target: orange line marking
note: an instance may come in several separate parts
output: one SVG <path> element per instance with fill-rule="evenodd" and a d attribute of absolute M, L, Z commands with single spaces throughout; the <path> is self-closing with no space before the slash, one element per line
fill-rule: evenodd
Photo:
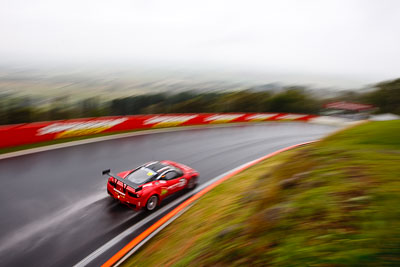
<path fill-rule="evenodd" d="M 215 187 L 233 176 L 254 165 L 266 159 L 288 150 L 311 143 L 316 141 L 311 141 L 294 145 L 278 150 L 256 160 L 229 174 L 212 184 L 203 189 L 179 205 L 159 220 L 152 225 L 147 229 L 131 241 L 124 247 L 103 264 L 102 267 L 110 267 L 117 263 L 120 259 L 130 251 L 148 236 L 186 207 L 195 201 Z"/>

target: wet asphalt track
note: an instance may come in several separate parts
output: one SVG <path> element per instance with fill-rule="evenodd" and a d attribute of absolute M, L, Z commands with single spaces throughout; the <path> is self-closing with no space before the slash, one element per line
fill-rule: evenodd
<path fill-rule="evenodd" d="M 72 266 L 116 235 L 149 215 L 145 212 L 136 212 L 116 203 L 106 194 L 106 177 L 101 177 L 101 170 L 109 168 L 117 172 L 132 168 L 147 161 L 168 159 L 184 163 L 197 169 L 200 173 L 199 183 L 203 183 L 237 166 L 284 147 L 298 143 L 317 139 L 337 129 L 336 127 L 301 123 L 267 123 L 223 128 L 209 128 L 152 134 L 99 142 L 0 160 L 0 175 L 1 179 L 0 196 L 0 266 Z M 140 229 L 112 249 L 89 264 L 95 266 L 104 262 L 127 242 L 144 229 Z M 166 202 L 172 202 L 178 196 L 174 196 Z"/>

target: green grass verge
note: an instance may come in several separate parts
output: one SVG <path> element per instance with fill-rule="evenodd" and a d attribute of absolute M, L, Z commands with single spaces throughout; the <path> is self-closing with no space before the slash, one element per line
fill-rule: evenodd
<path fill-rule="evenodd" d="M 257 165 L 231 178 L 207 194 L 177 220 L 162 231 L 134 255 L 125 262 L 126 266 L 329 266 L 400 266 L 400 120 L 390 122 L 371 122 L 335 134 L 315 144 L 280 154 Z"/>

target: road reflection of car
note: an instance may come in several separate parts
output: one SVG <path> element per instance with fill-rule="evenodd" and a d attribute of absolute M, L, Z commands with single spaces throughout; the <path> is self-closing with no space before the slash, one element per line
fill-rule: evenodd
<path fill-rule="evenodd" d="M 110 196 L 133 209 L 138 210 L 142 208 L 152 211 L 168 196 L 184 189 L 192 189 L 197 185 L 199 173 L 195 170 L 185 165 L 171 161 L 164 160 L 159 162 L 150 162 L 140 166 L 135 169 L 122 172 L 117 175 L 113 174 L 110 170 L 104 170 L 102 174 L 110 176 L 107 183 L 107 191 Z"/>

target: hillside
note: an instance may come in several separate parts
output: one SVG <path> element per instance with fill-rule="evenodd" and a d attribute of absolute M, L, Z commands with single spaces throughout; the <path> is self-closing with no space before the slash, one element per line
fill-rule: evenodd
<path fill-rule="evenodd" d="M 245 265 L 262 266 L 361 266 L 398 266 L 400 262 L 400 142 L 400 120 L 389 122 L 371 122 L 335 134 L 315 144 L 281 154 L 263 162 L 228 180 L 207 194 L 188 211 L 165 229 L 126 262 L 126 266 L 241 266 Z"/>

